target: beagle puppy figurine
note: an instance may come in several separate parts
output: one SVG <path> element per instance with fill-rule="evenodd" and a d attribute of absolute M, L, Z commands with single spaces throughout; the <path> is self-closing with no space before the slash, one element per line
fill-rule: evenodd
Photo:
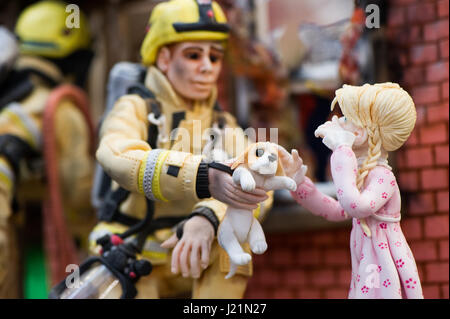
<path fill-rule="evenodd" d="M 278 155 L 278 148 L 276 144 L 268 142 L 259 142 L 250 145 L 242 155 L 233 163 L 231 167 L 234 171 L 232 177 L 234 182 L 238 185 L 245 191 L 253 191 L 256 187 L 261 188 L 267 191 L 281 189 L 288 189 L 292 191 L 296 191 L 297 185 L 293 179 L 286 177 Z M 266 251 L 267 245 L 264 233 L 260 224 L 254 216 L 251 210 L 238 209 L 228 205 L 225 216 L 219 227 L 218 234 L 218 241 L 221 246 L 228 253 L 230 260 L 230 270 L 225 279 L 231 278 L 235 273 L 238 266 L 248 264 L 251 259 L 251 255 L 244 252 L 241 246 L 244 242 L 249 242 L 251 251 L 256 254 L 261 254 Z"/>

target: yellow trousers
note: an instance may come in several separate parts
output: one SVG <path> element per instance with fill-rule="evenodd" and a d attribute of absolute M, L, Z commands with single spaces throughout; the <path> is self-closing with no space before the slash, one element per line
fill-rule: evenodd
<path fill-rule="evenodd" d="M 154 266 L 152 273 L 148 276 L 141 278 L 137 284 L 138 294 L 136 298 L 141 299 L 188 297 L 196 299 L 238 299 L 243 298 L 249 277 L 238 274 L 229 279 L 225 279 L 226 274 L 220 270 L 220 248 L 216 240 L 214 241 L 211 250 L 209 267 L 202 272 L 199 279 L 185 278 L 180 275 L 174 275 L 171 271 L 171 258 L 163 265 Z"/>

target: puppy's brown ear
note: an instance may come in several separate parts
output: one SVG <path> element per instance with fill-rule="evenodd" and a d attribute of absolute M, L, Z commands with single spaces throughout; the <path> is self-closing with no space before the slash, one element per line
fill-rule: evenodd
<path fill-rule="evenodd" d="M 278 163 L 277 170 L 275 175 L 278 176 L 286 176 L 285 172 L 280 159 L 280 151 L 278 151 Z"/>
<path fill-rule="evenodd" d="M 241 164 L 244 164 L 248 162 L 248 153 L 253 145 L 254 144 L 250 144 L 246 149 L 234 162 L 231 167 L 232 171 L 234 169 Z"/>

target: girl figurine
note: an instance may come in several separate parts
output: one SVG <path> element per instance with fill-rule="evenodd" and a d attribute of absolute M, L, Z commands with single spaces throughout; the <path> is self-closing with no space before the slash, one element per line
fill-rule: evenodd
<path fill-rule="evenodd" d="M 331 158 L 331 172 L 337 195 L 337 200 L 329 197 L 318 191 L 310 179 L 306 177 L 303 183 L 301 173 L 302 161 L 295 150 L 290 154 L 284 150 L 280 152 L 286 175 L 299 180 L 297 190 L 291 193 L 295 200 L 313 213 L 329 220 L 338 221 L 353 217 L 353 225 L 350 238 L 352 273 L 349 298 L 423 298 L 422 290 L 415 260 L 400 227 L 400 213 L 401 201 L 399 188 L 387 160 L 387 152 L 396 150 L 404 144 L 414 127 L 416 119 L 415 107 L 411 96 L 396 83 L 384 83 L 372 85 L 354 86 L 346 85 L 336 91 L 336 96 L 331 105 L 331 110 L 338 103 L 344 116 L 338 119 L 336 115 L 329 121 L 319 126 L 315 132 L 316 137 L 323 137 L 323 143 L 333 151 Z"/>

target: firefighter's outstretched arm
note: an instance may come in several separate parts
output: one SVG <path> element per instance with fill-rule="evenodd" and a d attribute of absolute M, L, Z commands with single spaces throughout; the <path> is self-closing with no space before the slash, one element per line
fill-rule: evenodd
<path fill-rule="evenodd" d="M 121 186 L 129 191 L 143 193 L 148 199 L 166 201 L 188 199 L 199 201 L 204 198 L 213 197 L 225 203 L 246 209 L 255 209 L 258 203 L 266 199 L 266 194 L 261 190 L 256 190 L 251 193 L 244 192 L 239 187 L 235 186 L 229 174 L 209 167 L 207 163 L 202 162 L 202 155 L 194 155 L 190 153 L 160 149 L 151 149 L 150 145 L 146 142 L 148 138 L 148 121 L 147 117 L 148 111 L 145 101 L 137 95 L 127 95 L 118 100 L 118 101 L 102 125 L 100 144 L 96 154 L 98 160 L 108 175 Z"/>

